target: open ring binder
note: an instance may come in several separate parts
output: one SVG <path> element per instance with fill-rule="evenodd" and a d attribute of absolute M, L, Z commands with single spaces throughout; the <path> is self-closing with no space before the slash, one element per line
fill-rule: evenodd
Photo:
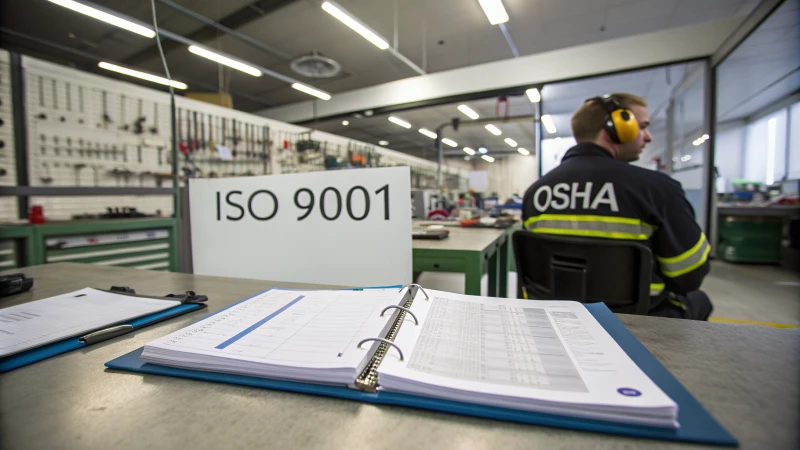
<path fill-rule="evenodd" d="M 416 287 L 421 291 L 422 291 L 425 296 L 425 301 L 429 300 L 429 297 L 425 290 L 419 284 L 411 283 L 412 284 L 407 284 L 402 287 L 398 292 L 402 292 L 403 289 L 409 288 L 409 291 L 411 287 Z M 412 298 L 416 295 L 415 294 L 411 296 L 413 297 Z"/>
<path fill-rule="evenodd" d="M 412 317 L 414 318 L 415 324 L 415 325 L 419 325 L 419 321 L 415 314 L 408 308 L 396 305 L 391 305 L 384 308 L 381 312 L 380 317 L 383 317 L 384 314 L 387 310 L 392 309 L 398 309 L 404 311 Z"/>
<path fill-rule="evenodd" d="M 371 341 L 378 341 L 384 344 L 390 345 L 395 348 L 398 352 L 400 356 L 400 361 L 404 361 L 404 356 L 402 351 L 398 345 L 391 341 L 387 339 L 381 338 L 366 338 L 358 343 L 358 348 L 361 348 L 362 344 Z"/>

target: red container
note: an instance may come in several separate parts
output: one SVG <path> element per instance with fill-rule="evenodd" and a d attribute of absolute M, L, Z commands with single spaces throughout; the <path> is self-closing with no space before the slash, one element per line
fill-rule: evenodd
<path fill-rule="evenodd" d="M 30 212 L 29 217 L 29 223 L 34 224 L 41 224 L 45 223 L 45 220 L 43 212 L 43 207 L 40 205 L 33 205 Z"/>

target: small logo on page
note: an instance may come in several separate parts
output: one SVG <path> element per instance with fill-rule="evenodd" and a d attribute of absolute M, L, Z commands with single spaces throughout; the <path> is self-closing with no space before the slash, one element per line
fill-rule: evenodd
<path fill-rule="evenodd" d="M 617 392 L 623 395 L 631 397 L 637 397 L 642 395 L 641 392 L 635 389 L 631 388 L 623 388 L 625 387 L 617 389 Z"/>

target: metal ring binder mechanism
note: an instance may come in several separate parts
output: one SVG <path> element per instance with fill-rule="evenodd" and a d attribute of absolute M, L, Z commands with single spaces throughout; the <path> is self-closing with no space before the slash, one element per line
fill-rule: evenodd
<path fill-rule="evenodd" d="M 412 286 L 413 287 L 417 287 L 419 289 L 418 290 L 422 291 L 425 296 L 425 300 L 428 301 L 429 297 L 425 290 L 418 284 L 412 283 L 410 284 L 405 285 L 397 292 L 402 292 L 403 289 L 408 288 L 410 292 Z M 416 292 L 415 292 L 412 297 L 412 301 L 414 296 L 416 296 Z"/>
<path fill-rule="evenodd" d="M 393 342 L 383 338 L 366 338 L 359 342 L 358 348 L 361 348 L 361 345 L 367 342 L 372 341 L 378 341 L 391 346 L 395 348 L 398 352 L 400 356 L 400 361 L 404 361 L 404 356 L 399 346 Z"/>
<path fill-rule="evenodd" d="M 404 311 L 413 317 L 415 322 L 415 325 L 419 325 L 419 323 L 418 319 L 414 313 L 410 311 L 410 309 L 403 307 L 395 305 L 391 305 L 384 308 L 381 312 L 380 317 L 383 317 L 384 314 L 387 310 L 392 309 L 398 309 Z"/>
<path fill-rule="evenodd" d="M 399 292 L 406 288 L 408 288 L 404 296 L 404 301 L 401 306 L 391 306 L 384 309 L 381 313 L 382 314 L 389 309 L 396 308 L 400 310 L 398 315 L 385 337 L 366 339 L 358 344 L 359 348 L 364 342 L 372 340 L 381 342 L 378 348 L 364 369 L 355 381 L 355 386 L 360 389 L 367 392 L 376 392 L 378 383 L 377 374 L 377 370 L 390 347 L 396 348 L 400 354 L 401 360 L 404 360 L 404 355 L 398 346 L 393 342 L 397 335 L 406 315 L 409 314 L 413 317 L 417 325 L 419 324 L 417 317 L 409 310 L 418 291 L 410 288 L 415 287 L 423 292 L 427 301 L 429 298 L 427 294 L 418 284 L 410 284 L 401 288 Z"/>

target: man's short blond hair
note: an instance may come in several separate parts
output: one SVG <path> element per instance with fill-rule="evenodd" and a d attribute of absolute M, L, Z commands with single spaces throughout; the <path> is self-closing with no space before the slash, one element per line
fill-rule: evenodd
<path fill-rule="evenodd" d="M 607 113 L 604 105 L 599 101 L 591 101 L 583 104 L 578 109 L 573 115 L 571 121 L 571 126 L 574 138 L 578 142 L 590 142 L 595 140 L 600 131 L 604 129 L 605 118 Z M 614 93 L 610 96 L 623 108 L 629 108 L 634 105 L 646 107 L 647 103 L 642 97 L 627 93 Z"/>

